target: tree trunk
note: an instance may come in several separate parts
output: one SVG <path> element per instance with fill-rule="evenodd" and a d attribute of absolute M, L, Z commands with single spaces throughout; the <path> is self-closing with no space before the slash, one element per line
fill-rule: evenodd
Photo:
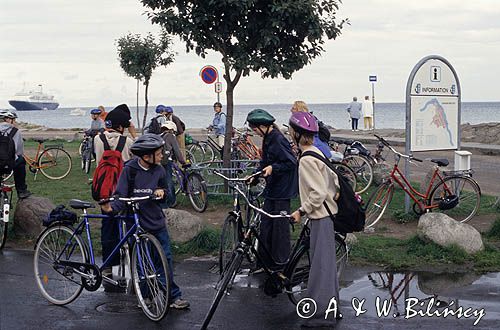
<path fill-rule="evenodd" d="M 136 111 L 137 127 L 138 131 L 141 130 L 140 116 L 139 109 L 139 79 L 136 79 L 137 83 L 136 92 Z"/>
<path fill-rule="evenodd" d="M 145 93 L 144 91 L 145 97 L 145 103 L 143 120 L 142 127 L 144 127 L 146 126 L 146 122 L 148 109 L 148 102 L 149 104 L 148 98 L 149 80 L 146 80 L 144 84 L 145 86 Z"/>
<path fill-rule="evenodd" d="M 223 168 L 230 168 L 231 164 L 231 142 L 233 126 L 233 121 L 234 105 L 233 96 L 234 86 L 230 80 L 231 79 L 226 79 L 227 86 L 226 89 L 226 100 L 227 104 L 226 109 L 226 128 L 224 144 L 223 153 Z"/>

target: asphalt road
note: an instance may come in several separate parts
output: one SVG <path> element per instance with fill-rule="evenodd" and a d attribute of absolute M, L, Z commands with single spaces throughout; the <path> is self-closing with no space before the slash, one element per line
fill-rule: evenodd
<path fill-rule="evenodd" d="M 188 259 L 176 265 L 176 280 L 183 290 L 183 296 L 191 302 L 191 309 L 187 311 L 171 310 L 165 319 L 158 323 L 150 322 L 137 307 L 135 298 L 132 294 L 106 293 L 101 290 L 94 292 L 83 292 L 79 298 L 69 305 L 62 307 L 52 305 L 43 298 L 36 287 L 32 267 L 33 251 L 7 250 L 0 252 L 0 329 L 191 329 L 199 329 L 214 294 L 213 286 L 219 276 L 208 271 L 214 265 L 214 259 Z M 344 318 L 335 329 L 498 329 L 500 317 L 498 275 L 494 275 L 493 282 L 476 281 L 479 285 L 469 285 L 456 291 L 456 295 L 466 295 L 470 304 L 477 307 L 484 305 L 486 314 L 474 328 L 473 324 L 476 318 L 451 318 L 420 316 L 407 319 L 403 317 L 378 317 L 370 311 L 357 317 L 351 305 L 352 298 L 367 299 L 366 304 L 373 304 L 376 296 L 386 297 L 366 279 L 368 269 L 347 269 L 344 275 L 344 287 L 341 291 L 341 307 Z M 300 329 L 301 320 L 297 315 L 294 307 L 283 293 L 276 298 L 266 297 L 261 288 L 264 275 L 256 276 L 241 275 L 229 296 L 224 297 L 210 325 L 210 329 Z"/>

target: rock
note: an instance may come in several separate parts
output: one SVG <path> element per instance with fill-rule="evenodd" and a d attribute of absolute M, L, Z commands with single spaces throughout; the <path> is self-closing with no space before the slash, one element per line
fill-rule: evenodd
<path fill-rule="evenodd" d="M 465 223 L 461 223 L 454 220 L 445 214 L 441 213 L 426 213 L 420 217 L 418 224 L 418 233 L 420 237 L 427 239 L 441 246 L 448 246 L 454 244 L 462 248 L 469 254 L 473 254 L 484 249 L 484 245 L 480 233 L 473 227 Z"/>
<path fill-rule="evenodd" d="M 43 230 L 42 221 L 55 206 L 49 198 L 39 197 L 33 195 L 25 199 L 18 200 L 14 214 L 14 230 L 16 234 L 33 238 L 37 237 Z"/>
<path fill-rule="evenodd" d="M 424 293 L 428 295 L 441 295 L 445 294 L 450 291 L 456 289 L 460 289 L 466 287 L 470 285 L 475 281 L 480 278 L 480 275 L 476 274 L 473 272 L 462 272 L 446 273 L 418 272 L 418 286 L 420 290 Z"/>
<path fill-rule="evenodd" d="M 385 163 L 379 163 L 373 165 L 373 184 L 376 186 L 381 185 L 384 179 L 389 177 L 390 171 L 390 170 L 389 166 Z"/>
<path fill-rule="evenodd" d="M 348 233 L 346 236 L 346 237 L 345 241 L 348 246 L 356 245 L 358 242 L 358 238 L 352 233 Z"/>
<path fill-rule="evenodd" d="M 202 219 L 196 215 L 195 215 L 183 210 L 171 209 L 165 209 L 164 213 L 166 217 L 166 222 L 169 233 L 171 240 L 180 243 L 186 242 L 190 240 L 200 233 L 202 229 Z"/>

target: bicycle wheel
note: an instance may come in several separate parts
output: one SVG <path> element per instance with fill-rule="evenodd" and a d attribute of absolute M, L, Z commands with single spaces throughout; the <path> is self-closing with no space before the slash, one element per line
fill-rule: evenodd
<path fill-rule="evenodd" d="M 204 320 L 203 324 L 201 328 L 202 330 L 207 328 L 226 290 L 229 284 L 233 281 L 235 276 L 241 265 L 243 258 L 243 251 L 235 251 L 228 265 L 224 270 L 219 281 L 216 286 L 216 294 L 208 312 Z"/>
<path fill-rule="evenodd" d="M 306 296 L 307 292 L 307 287 L 310 269 L 310 264 L 311 262 L 310 258 L 309 247 L 307 246 L 298 252 L 295 258 L 290 267 L 291 270 L 289 274 L 285 274 L 289 279 L 289 284 L 287 285 L 286 290 L 289 300 L 295 305 L 302 299 Z"/>
<path fill-rule="evenodd" d="M 10 204 L 8 204 L 8 198 L 6 204 L 6 199 L 3 195 L 6 193 L 2 192 L 2 195 L 0 199 L 0 210 L 1 214 L 0 221 L 0 251 L 4 246 L 7 238 L 8 224 L 9 219 L 8 218 L 10 210 Z"/>
<path fill-rule="evenodd" d="M 84 172 L 88 174 L 90 171 L 92 155 L 91 153 L 91 149 L 87 148 L 83 151 L 82 156 L 82 170 L 84 170 Z"/>
<path fill-rule="evenodd" d="M 349 155 L 344 158 L 344 162 L 353 170 L 356 175 L 356 185 L 355 192 L 359 194 L 363 193 L 368 189 L 372 182 L 373 178 L 373 169 L 368 159 L 359 155 Z"/>
<path fill-rule="evenodd" d="M 337 233 L 335 233 L 335 240 L 336 254 L 337 276 L 340 282 L 341 277 L 346 266 L 348 261 L 348 250 L 347 246 L 343 237 Z"/>
<path fill-rule="evenodd" d="M 208 203 L 208 196 L 206 183 L 202 176 L 195 172 L 193 172 L 188 175 L 187 182 L 188 188 L 187 186 L 190 201 L 193 207 L 196 211 L 201 213 L 205 211 L 207 207 Z"/>
<path fill-rule="evenodd" d="M 86 139 L 84 139 L 80 144 L 78 150 L 78 154 L 81 155 L 82 155 L 84 149 L 86 145 Z"/>
<path fill-rule="evenodd" d="M 385 183 L 381 185 L 371 194 L 365 207 L 365 228 L 369 228 L 375 225 L 382 217 L 392 199 L 393 195 L 394 188 L 392 183 Z"/>
<path fill-rule="evenodd" d="M 58 305 L 65 305 L 77 298 L 83 289 L 82 278 L 73 267 L 64 266 L 59 263 L 61 261 L 69 261 L 73 262 L 84 263 L 88 261 L 86 247 L 81 237 L 77 235 L 73 236 L 73 229 L 63 225 L 55 225 L 45 230 L 40 236 L 35 248 L 34 261 L 34 272 L 37 285 L 43 296 L 52 303 Z"/>
<path fill-rule="evenodd" d="M 150 319 L 154 321 L 160 321 L 168 312 L 168 304 L 170 289 L 170 282 L 168 265 L 166 257 L 162 247 L 158 240 L 151 234 L 146 233 L 140 235 L 138 240 L 134 246 L 132 257 L 132 279 L 139 304 L 144 314 Z"/>
<path fill-rule="evenodd" d="M 230 214 L 226 218 L 224 222 L 221 234 L 219 250 L 219 272 L 221 275 L 224 269 L 231 257 L 233 252 L 237 246 L 239 239 L 237 219 L 234 215 Z"/>
<path fill-rule="evenodd" d="M 461 222 L 466 222 L 472 218 L 477 212 L 479 208 L 481 194 L 480 189 L 476 181 L 469 177 L 463 176 L 459 176 L 455 177 L 447 177 L 435 187 L 430 194 L 428 205 L 435 205 L 436 207 L 431 210 L 446 214 L 455 220 Z M 453 201 L 456 195 L 457 198 L 455 207 Z"/>
<path fill-rule="evenodd" d="M 344 177 L 354 190 L 356 190 L 357 182 L 357 180 L 355 172 L 348 166 L 344 164 L 339 163 L 335 163 L 335 167 L 342 176 Z"/>
<path fill-rule="evenodd" d="M 39 159 L 38 166 L 43 175 L 50 179 L 61 179 L 67 176 L 71 170 L 72 164 L 71 156 L 64 150 L 59 148 L 51 148 L 45 150 L 41 155 Z"/>
<path fill-rule="evenodd" d="M 211 164 L 208 163 L 213 161 L 215 157 L 214 153 L 212 149 L 206 142 L 202 141 L 201 142 L 195 143 L 190 146 L 188 150 L 192 153 L 194 159 L 196 164 L 200 167 L 206 167 L 210 165 Z"/>

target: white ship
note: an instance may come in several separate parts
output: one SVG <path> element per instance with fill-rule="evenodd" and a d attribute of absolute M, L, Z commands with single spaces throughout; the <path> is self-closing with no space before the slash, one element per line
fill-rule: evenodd
<path fill-rule="evenodd" d="M 53 95 L 43 94 L 42 85 L 38 85 L 41 89 L 38 91 L 25 91 L 24 89 L 20 92 L 16 93 L 12 99 L 8 101 L 10 105 L 14 107 L 17 111 L 41 110 L 55 110 L 60 104 L 55 100 Z"/>

